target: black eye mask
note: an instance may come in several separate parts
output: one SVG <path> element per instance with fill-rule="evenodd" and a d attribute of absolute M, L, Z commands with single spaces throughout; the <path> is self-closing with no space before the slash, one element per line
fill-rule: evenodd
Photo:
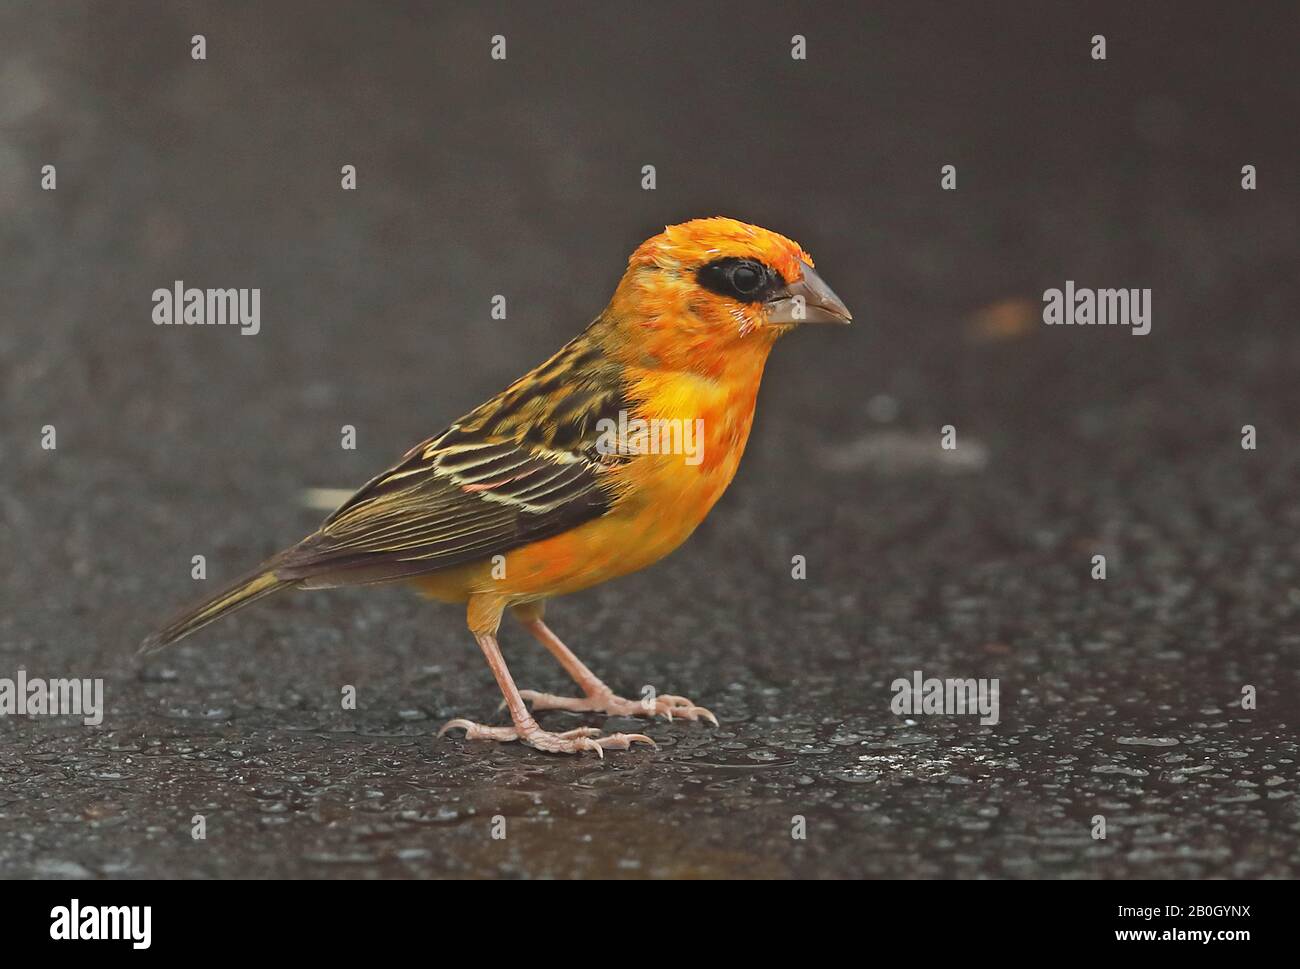
<path fill-rule="evenodd" d="M 745 303 L 758 303 L 765 302 L 786 285 L 779 273 L 757 260 L 735 257 L 727 257 L 710 262 L 699 269 L 696 277 L 699 284 L 709 290 Z"/>

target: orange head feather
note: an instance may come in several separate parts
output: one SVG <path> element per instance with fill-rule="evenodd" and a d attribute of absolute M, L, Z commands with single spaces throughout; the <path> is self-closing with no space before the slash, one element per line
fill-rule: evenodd
<path fill-rule="evenodd" d="M 849 312 L 813 270 L 813 259 L 799 244 L 775 232 L 728 218 L 715 216 L 670 226 L 636 248 L 606 314 L 617 323 L 621 343 L 637 356 L 667 367 L 715 372 L 735 353 L 760 365 L 775 338 L 801 322 L 849 321 Z"/>
<path fill-rule="evenodd" d="M 775 232 L 725 217 L 714 217 L 693 220 L 665 228 L 664 232 L 647 240 L 629 258 L 629 267 L 652 266 L 663 271 L 697 270 L 708 262 L 726 257 L 755 258 L 776 270 L 789 282 L 802 278 L 802 264 L 813 265 L 812 257 L 796 242 Z"/>

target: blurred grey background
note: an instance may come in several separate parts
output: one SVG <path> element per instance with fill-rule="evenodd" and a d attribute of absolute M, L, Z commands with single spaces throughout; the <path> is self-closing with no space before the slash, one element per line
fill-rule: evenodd
<path fill-rule="evenodd" d="M 1297 874 L 1298 475 L 1296 6 L 847 4 L 5 3 L 0 23 L 0 675 L 106 676 L 109 714 L 97 730 L 59 719 L 0 719 L 0 876 L 97 877 L 252 875 L 1263 877 Z M 627 693 L 648 682 L 714 708 L 723 728 L 662 724 L 650 730 L 662 747 L 592 761 L 432 737 L 443 718 L 493 716 L 497 692 L 457 609 L 423 603 L 400 588 L 297 595 L 242 614 L 145 663 L 131 654 L 164 613 L 197 596 L 189 559 L 205 554 L 211 583 L 231 577 L 316 526 L 302 489 L 355 486 L 557 348 L 601 310 L 635 245 L 667 224 L 714 213 L 756 222 L 800 240 L 857 317 L 846 331 L 796 333 L 774 352 L 741 475 L 690 544 L 656 568 L 553 606 L 554 628 L 606 679 Z M 912 672 L 1001 678 L 1003 722 L 893 716 L 888 683 Z M 1152 288 L 1152 334 L 1042 326 L 1041 294 L 1069 278 L 1083 286 Z M 197 287 L 261 287 L 262 332 L 153 326 L 151 292 L 178 279 Z M 504 647 L 523 685 L 558 690 L 563 674 L 512 629 Z M 358 686 L 360 710 L 337 709 L 342 684 Z M 512 820 L 506 843 L 488 839 L 489 817 Z M 942 164 L 957 166 L 958 191 L 939 191 Z M 958 451 L 938 450 L 943 424 L 957 427 Z M 1108 555 L 1108 581 L 1088 579 L 1096 553 Z M 43 164 L 57 165 L 57 191 L 39 190 Z M 340 190 L 343 164 L 357 166 L 358 191 Z M 190 839 L 193 814 L 208 817 L 208 841 Z M 508 320 L 489 319 L 495 293 L 508 296 Z M 791 35 L 807 36 L 807 61 L 790 59 Z M 338 447 L 342 424 L 358 428 L 356 451 Z M 1259 710 L 1239 708 L 1244 684 L 1259 689 Z M 507 36 L 507 60 L 489 58 L 491 35 Z M 1258 428 L 1258 450 L 1241 450 L 1242 424 Z M 808 818 L 808 840 L 790 839 L 791 816 Z M 793 554 L 807 556 L 808 580 L 790 579 Z M 1258 167 L 1258 190 L 1242 191 L 1243 164 Z M 1105 842 L 1088 836 L 1095 814 L 1110 820 Z M 1107 36 L 1107 60 L 1090 58 L 1092 35 Z M 194 33 L 206 36 L 207 61 L 189 57 Z M 640 189 L 644 164 L 657 166 L 657 190 Z M 45 424 L 57 427 L 57 451 L 40 449 Z"/>

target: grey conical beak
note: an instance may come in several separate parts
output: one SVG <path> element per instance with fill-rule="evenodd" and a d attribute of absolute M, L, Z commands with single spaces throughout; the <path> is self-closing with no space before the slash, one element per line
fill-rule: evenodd
<path fill-rule="evenodd" d="M 768 322 L 773 323 L 834 323 L 847 324 L 853 319 L 850 311 L 833 291 L 810 266 L 804 263 L 802 267 L 802 279 L 789 284 L 775 294 L 768 302 Z"/>

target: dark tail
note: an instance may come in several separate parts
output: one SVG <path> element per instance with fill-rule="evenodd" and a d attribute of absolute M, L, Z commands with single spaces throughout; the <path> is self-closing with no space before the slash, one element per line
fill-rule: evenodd
<path fill-rule="evenodd" d="M 139 652 L 151 652 L 167 646 L 234 611 L 292 585 L 276 577 L 272 567 L 273 562 L 267 562 L 253 573 L 247 575 L 208 600 L 177 615 L 160 630 L 144 640 Z"/>

